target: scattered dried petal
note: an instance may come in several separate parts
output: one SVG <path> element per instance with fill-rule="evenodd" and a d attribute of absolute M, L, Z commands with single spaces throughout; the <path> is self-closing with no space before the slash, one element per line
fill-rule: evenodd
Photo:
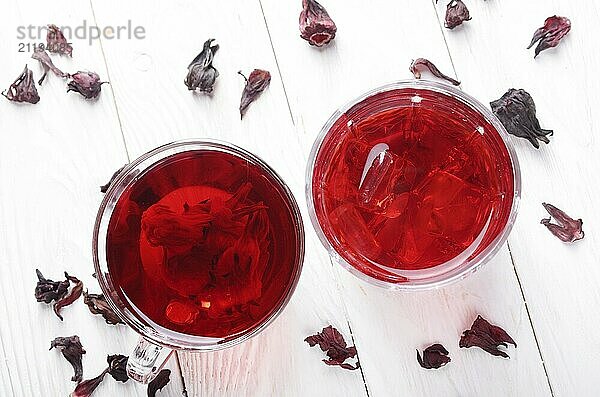
<path fill-rule="evenodd" d="M 33 74 L 26 65 L 23 71 L 15 81 L 10 86 L 7 90 L 2 92 L 2 95 L 6 97 L 9 100 L 15 102 L 24 102 L 34 104 L 38 103 L 40 99 L 33 77 Z"/>
<path fill-rule="evenodd" d="M 451 361 L 451 359 L 448 355 L 448 351 L 440 344 L 435 344 L 426 348 L 423 352 L 423 358 L 417 349 L 417 360 L 421 367 L 428 369 L 438 369 Z"/>
<path fill-rule="evenodd" d="M 116 178 L 120 173 L 126 166 L 127 164 L 117 170 L 111 177 L 108 183 L 102 186 L 100 186 L 100 189 L 101 193 L 106 193 Z"/>
<path fill-rule="evenodd" d="M 169 383 L 171 371 L 168 369 L 162 369 L 157 375 L 148 385 L 147 393 L 148 397 L 155 397 L 157 392 L 167 385 Z"/>
<path fill-rule="evenodd" d="M 459 343 L 459 347 L 466 348 L 476 346 L 495 356 L 500 356 L 508 359 L 509 357 L 505 352 L 498 349 L 499 346 L 507 347 L 508 342 L 516 347 L 517 346 L 514 340 L 501 328 L 491 324 L 480 316 L 478 316 L 469 330 L 464 331 Z"/>
<path fill-rule="evenodd" d="M 424 58 L 419 58 L 412 61 L 409 69 L 416 79 L 421 79 L 421 73 L 419 69 L 421 67 L 425 67 L 435 76 L 442 79 L 446 80 L 452 84 L 456 86 L 460 85 L 460 82 L 444 74 L 430 61 Z"/>
<path fill-rule="evenodd" d="M 303 0 L 303 8 L 300 14 L 299 21 L 299 25 L 302 38 L 310 43 L 310 45 L 321 47 L 332 41 L 335 37 L 337 31 L 337 27 L 323 6 L 314 0 Z"/>
<path fill-rule="evenodd" d="M 62 322 L 63 318 L 60 312 L 63 307 L 68 306 L 77 300 L 81 296 L 83 289 L 83 284 L 77 277 L 71 276 L 65 271 L 65 276 L 68 281 L 75 283 L 69 294 L 58 300 L 56 302 L 54 305 L 54 313 L 58 316 Z"/>
<path fill-rule="evenodd" d="M 108 368 L 108 373 L 117 381 L 123 382 L 127 382 L 129 379 L 126 368 L 128 360 L 128 356 L 118 354 L 116 355 L 111 355 L 107 356 Z"/>
<path fill-rule="evenodd" d="M 190 64 L 188 67 L 188 73 L 184 82 L 190 91 L 206 93 L 212 93 L 216 79 L 220 74 L 212 64 L 215 54 L 219 48 L 219 44 L 211 45 L 215 39 L 208 39 L 204 44 L 202 50 Z"/>
<path fill-rule="evenodd" d="M 357 352 L 355 346 L 347 347 L 346 341 L 339 331 L 331 326 L 323 328 L 321 332 L 306 338 L 305 341 L 312 347 L 318 344 L 322 351 L 327 353 L 328 359 L 321 360 L 328 365 L 336 365 L 349 370 L 354 370 L 359 368 L 359 364 L 357 361 L 356 366 L 343 362 L 346 360 L 357 356 Z"/>
<path fill-rule="evenodd" d="M 55 25 L 51 24 L 52 25 L 48 25 L 47 39 L 47 48 L 50 52 L 59 54 L 64 55 L 72 56 L 73 49 L 70 43 L 67 42 L 67 40 L 61 30 Z"/>
<path fill-rule="evenodd" d="M 536 30 L 534 34 L 531 42 L 527 48 L 531 48 L 537 41 L 538 43 L 535 49 L 535 53 L 534 58 L 537 57 L 540 52 L 552 47 L 556 47 L 564 36 L 571 30 L 571 22 L 568 18 L 555 15 L 546 19 L 544 25 Z"/>
<path fill-rule="evenodd" d="M 247 81 L 243 91 L 239 109 L 240 111 L 241 118 L 243 118 L 249 105 L 260 96 L 261 93 L 269 86 L 271 79 L 270 73 L 266 70 L 254 69 L 247 79 L 240 70 L 238 73 Z"/>
<path fill-rule="evenodd" d="M 543 218 L 540 223 L 547 227 L 549 231 L 563 242 L 574 242 L 583 239 L 585 234 L 582 228 L 582 219 L 575 220 L 567 215 L 565 212 L 550 204 L 542 203 L 544 207 L 551 216 L 550 218 Z M 551 218 L 555 218 L 556 224 L 551 223 Z"/>
<path fill-rule="evenodd" d="M 465 21 L 471 20 L 470 14 L 468 9 L 462 0 L 452 0 L 448 3 L 445 18 L 445 27 L 449 29 L 453 29 L 461 24 Z"/>
<path fill-rule="evenodd" d="M 101 91 L 101 86 L 108 82 L 101 82 L 98 74 L 94 72 L 80 71 L 70 76 L 71 80 L 68 84 L 68 88 L 67 92 L 72 91 L 77 92 L 87 99 L 94 99 L 98 97 Z"/>
<path fill-rule="evenodd" d="M 82 355 L 86 353 L 82 346 L 82 345 L 78 336 L 74 335 L 69 337 L 56 337 L 51 343 L 50 350 L 56 348 L 61 351 L 63 355 L 73 367 L 75 373 L 71 380 L 79 383 L 82 379 L 83 374 Z"/>
<path fill-rule="evenodd" d="M 92 394 L 102 381 L 104 377 L 108 372 L 109 369 L 107 367 L 100 375 L 95 378 L 88 380 L 86 380 L 78 384 L 74 391 L 70 395 L 70 397 L 88 397 L 92 395 Z"/>
<path fill-rule="evenodd" d="M 58 301 L 64 298 L 67 294 L 70 283 L 68 279 L 64 281 L 59 282 L 48 279 L 47 280 L 37 268 L 36 272 L 38 279 L 35 289 L 35 297 L 38 302 L 43 302 L 47 304 L 51 303 L 53 301 Z"/>
<path fill-rule="evenodd" d="M 542 129 L 536 115 L 536 107 L 534 102 L 529 93 L 522 89 L 509 89 L 501 98 L 490 103 L 493 112 L 499 119 L 509 133 L 515 136 L 527 139 L 535 148 L 539 148 L 539 139 L 546 144 L 550 142 L 547 136 L 553 134 L 552 130 Z"/>
<path fill-rule="evenodd" d="M 41 85 L 46 77 L 49 71 L 51 71 L 56 75 L 61 78 L 65 78 L 69 76 L 68 74 L 63 72 L 55 66 L 53 62 L 48 54 L 44 48 L 40 47 L 35 47 L 34 52 L 32 55 L 32 58 L 39 61 L 42 66 L 44 70 L 44 74 L 38 82 L 39 85 Z"/>
<path fill-rule="evenodd" d="M 125 324 L 112 309 L 109 305 L 105 298 L 103 294 L 88 294 L 86 290 L 83 293 L 84 298 L 84 302 L 88 307 L 90 311 L 94 314 L 98 314 L 102 315 L 108 325 L 109 324 L 113 325 L 120 324 Z"/>

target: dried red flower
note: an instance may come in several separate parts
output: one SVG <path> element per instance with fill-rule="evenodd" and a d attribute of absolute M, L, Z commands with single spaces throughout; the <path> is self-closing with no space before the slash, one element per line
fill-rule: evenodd
<path fill-rule="evenodd" d="M 547 227 L 549 231 L 563 242 L 574 242 L 583 239 L 585 234 L 582 228 L 582 219 L 578 219 L 576 220 L 568 216 L 565 212 L 550 204 L 546 203 L 541 203 L 551 216 L 551 218 L 547 218 L 542 219 L 540 223 Z M 553 217 L 557 223 L 557 224 L 550 223 Z"/>
<path fill-rule="evenodd" d="M 416 79 L 420 79 L 421 75 L 420 68 L 424 67 L 428 69 L 434 76 L 445 80 L 456 86 L 460 85 L 460 82 L 456 80 L 451 77 L 444 74 L 430 61 L 424 58 L 418 58 L 415 60 L 413 60 L 409 68 L 410 72 L 413 74 Z"/>
<path fill-rule="evenodd" d="M 312 347 L 318 344 L 322 351 L 327 353 L 328 359 L 322 360 L 326 365 L 339 366 L 345 369 L 354 370 L 359 368 L 359 363 L 357 362 L 355 367 L 348 363 L 344 363 L 347 359 L 357 357 L 357 352 L 355 346 L 347 347 L 347 343 L 341 333 L 330 325 L 326 327 L 320 332 L 304 339 Z"/>
<path fill-rule="evenodd" d="M 445 18 L 445 27 L 449 29 L 453 29 L 460 25 L 464 22 L 472 19 L 469 13 L 468 9 L 462 0 L 452 0 L 448 3 Z"/>
<path fill-rule="evenodd" d="M 499 346 L 507 347 L 510 344 L 517 346 L 515 341 L 501 328 L 491 324 L 480 316 L 478 316 L 469 330 L 464 331 L 459 343 L 460 348 L 478 347 L 495 356 L 500 356 L 505 358 L 509 358 L 508 354 L 498 349 Z"/>
<path fill-rule="evenodd" d="M 335 37 L 337 31 L 337 27 L 323 6 L 314 0 L 303 0 L 303 8 L 300 14 L 299 21 L 299 25 L 302 38 L 314 46 L 321 47 L 332 41 Z"/>
<path fill-rule="evenodd" d="M 493 112 L 511 135 L 527 139 L 535 148 L 539 148 L 539 140 L 547 144 L 550 142 L 547 136 L 551 136 L 554 132 L 551 130 L 542 129 L 536 115 L 536 107 L 531 95 L 522 89 L 509 89 L 501 98 L 490 103 Z"/>
<path fill-rule="evenodd" d="M 83 348 L 79 338 L 76 334 L 69 337 L 56 337 L 51 343 L 50 350 L 57 348 L 65 358 L 74 368 L 74 375 L 71 380 L 79 383 L 82 379 L 83 374 L 82 355 L 86 353 L 86 352 Z"/>
<path fill-rule="evenodd" d="M 54 307 L 54 313 L 58 316 L 62 322 L 63 318 L 59 311 L 64 307 L 70 305 L 74 302 L 81 296 L 83 289 L 83 284 L 77 277 L 71 276 L 65 271 L 65 276 L 68 281 L 75 283 L 75 284 L 71 290 L 67 295 L 60 299 L 55 302 Z"/>
<path fill-rule="evenodd" d="M 148 397 L 155 397 L 157 392 L 167 385 L 170 381 L 170 377 L 171 371 L 168 369 L 162 369 L 157 375 L 148 385 L 147 393 Z"/>
<path fill-rule="evenodd" d="M 51 303 L 53 301 L 58 301 L 64 298 L 67 294 L 70 283 L 68 279 L 60 282 L 51 280 L 44 277 L 40 270 L 36 269 L 36 273 L 38 278 L 38 281 L 35 288 L 35 297 L 38 302 L 43 302 L 47 304 Z"/>
<path fill-rule="evenodd" d="M 40 98 L 33 78 L 33 74 L 26 65 L 23 71 L 11 85 L 7 90 L 2 92 L 2 95 L 6 97 L 9 100 L 15 102 L 35 104 L 39 102 Z"/>
<path fill-rule="evenodd" d="M 125 167 L 127 165 L 124 165 L 115 172 L 111 177 L 108 183 L 104 185 L 100 186 L 100 189 L 101 193 L 106 193 L 116 178 Z"/>
<path fill-rule="evenodd" d="M 420 366 L 426 369 L 438 369 L 451 361 L 451 359 L 448 355 L 448 351 L 440 344 L 435 344 L 426 348 L 423 352 L 423 358 L 417 349 L 417 360 Z"/>
<path fill-rule="evenodd" d="M 108 368 L 108 372 L 116 381 L 125 382 L 129 380 L 126 369 L 128 360 L 128 356 L 118 354 L 116 355 L 111 355 L 107 356 L 107 362 L 109 366 Z"/>
<path fill-rule="evenodd" d="M 212 93 L 216 79 L 220 74 L 212 64 L 215 54 L 219 48 L 218 44 L 213 45 L 214 39 L 208 39 L 204 44 L 201 52 L 193 60 L 188 67 L 188 73 L 184 82 L 190 91 L 206 93 Z"/>
<path fill-rule="evenodd" d="M 124 324 L 122 320 L 118 316 L 112 309 L 109 305 L 105 298 L 103 294 L 88 294 L 86 290 L 83 293 L 84 298 L 84 302 L 88 307 L 91 313 L 96 314 L 102 315 L 108 325 L 109 324 L 113 325 L 120 324 Z"/>
<path fill-rule="evenodd" d="M 557 46 L 561 40 L 571 29 L 571 22 L 568 18 L 555 15 L 546 19 L 544 25 L 536 30 L 530 43 L 528 49 L 532 47 L 537 41 L 538 43 L 535 49 L 535 53 L 534 58 L 538 56 L 539 53 L 549 48 Z"/>
<path fill-rule="evenodd" d="M 105 375 L 107 374 L 109 369 L 107 368 L 98 376 L 92 379 L 86 380 L 78 384 L 74 391 L 70 395 L 70 397 L 89 397 L 96 389 L 103 380 Z"/>
<path fill-rule="evenodd" d="M 98 74 L 94 72 L 80 71 L 70 76 L 71 80 L 68 84 L 68 88 L 67 92 L 74 91 L 80 94 L 87 99 L 94 99 L 98 97 L 101 91 L 101 86 L 108 82 L 101 82 Z"/>
<path fill-rule="evenodd" d="M 52 25 L 48 25 L 48 30 L 46 39 L 47 43 L 47 48 L 50 52 L 59 54 L 64 55 L 72 56 L 73 49 L 70 43 L 67 42 L 67 40 L 61 30 L 55 25 L 51 24 Z"/>
<path fill-rule="evenodd" d="M 267 70 L 254 69 L 247 79 L 240 70 L 238 73 L 245 79 L 246 83 L 242 95 L 241 102 L 239 107 L 241 118 L 243 118 L 249 105 L 260 96 L 261 93 L 269 86 L 271 79 L 271 75 Z"/>
<path fill-rule="evenodd" d="M 46 77 L 49 71 L 51 71 L 59 77 L 64 78 L 69 77 L 69 75 L 63 72 L 55 66 L 53 62 L 48 54 L 44 48 L 39 47 L 35 47 L 34 51 L 32 55 L 32 58 L 39 61 L 42 66 L 44 70 L 44 73 L 41 78 L 38 82 L 39 85 L 41 85 Z"/>

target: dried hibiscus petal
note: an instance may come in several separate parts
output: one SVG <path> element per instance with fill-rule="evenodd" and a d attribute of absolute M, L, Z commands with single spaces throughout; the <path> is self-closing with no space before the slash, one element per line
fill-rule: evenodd
<path fill-rule="evenodd" d="M 49 71 L 52 71 L 57 77 L 65 78 L 69 76 L 68 74 L 63 72 L 55 66 L 53 62 L 48 54 L 44 48 L 39 47 L 35 47 L 34 53 L 32 54 L 32 58 L 39 61 L 42 66 L 44 70 L 44 73 L 38 82 L 39 85 L 41 85 L 46 77 Z"/>
<path fill-rule="evenodd" d="M 448 351 L 440 344 L 435 344 L 426 348 L 423 352 L 423 357 L 417 349 L 417 360 L 421 367 L 428 369 L 437 369 L 445 365 L 451 361 L 451 359 L 448 355 Z"/>
<path fill-rule="evenodd" d="M 70 76 L 71 80 L 68 84 L 67 92 L 73 91 L 78 93 L 87 99 L 94 99 L 98 97 L 101 91 L 101 86 L 108 82 L 101 82 L 98 74 L 94 72 L 80 71 Z"/>
<path fill-rule="evenodd" d="M 460 85 L 460 82 L 456 80 L 451 77 L 444 74 L 430 61 L 424 58 L 419 58 L 412 61 L 409 69 L 416 79 L 420 79 L 421 75 L 420 68 L 423 67 L 427 68 L 433 75 L 439 78 L 446 80 L 452 84 L 456 86 Z"/>
<path fill-rule="evenodd" d="M 507 347 L 510 344 L 517 346 L 514 340 L 501 328 L 491 324 L 480 316 L 478 316 L 469 330 L 464 331 L 459 343 L 460 348 L 478 347 L 495 356 L 500 356 L 508 359 L 509 357 L 505 352 L 498 349 L 499 346 Z"/>
<path fill-rule="evenodd" d="M 550 204 L 546 203 L 541 203 L 551 216 L 551 218 L 543 218 L 540 223 L 547 227 L 549 231 L 563 242 L 571 242 L 571 243 L 584 238 L 584 233 L 582 229 L 582 219 L 578 219 L 576 220 L 568 216 L 565 212 Z M 557 223 L 555 224 L 550 222 L 553 217 Z"/>
<path fill-rule="evenodd" d="M 239 109 L 240 111 L 241 118 L 243 118 L 247 109 L 252 102 L 257 99 L 264 90 L 269 86 L 271 79 L 271 75 L 267 70 L 254 69 L 251 73 L 248 78 L 240 72 L 237 72 L 247 81 L 243 91 Z"/>
<path fill-rule="evenodd" d="M 536 107 L 531 95 L 522 89 L 509 89 L 501 98 L 490 103 L 493 112 L 501 122 L 509 133 L 515 136 L 527 139 L 535 148 L 539 148 L 539 140 L 547 144 L 550 142 L 547 136 L 553 134 L 552 130 L 542 129 L 536 115 Z"/>
<path fill-rule="evenodd" d="M 117 381 L 123 382 L 127 382 L 129 379 L 126 368 L 128 360 L 128 356 L 119 354 L 115 355 L 111 355 L 107 356 L 108 369 L 108 373 Z"/>
<path fill-rule="evenodd" d="M 86 353 L 82 346 L 82 345 L 78 336 L 74 335 L 69 337 L 56 337 L 51 343 L 50 350 L 56 348 L 61 351 L 62 354 L 73 367 L 75 372 L 71 380 L 77 382 L 81 382 L 83 374 L 82 355 Z"/>
<path fill-rule="evenodd" d="M 215 54 L 219 48 L 218 44 L 213 45 L 214 39 L 208 39 L 204 44 L 201 52 L 193 60 L 188 67 L 188 73 L 184 82 L 190 91 L 206 93 L 212 93 L 216 79 L 220 74 L 212 64 Z"/>
<path fill-rule="evenodd" d="M 448 3 L 445 18 L 445 27 L 449 29 L 453 29 L 461 24 L 465 21 L 471 20 L 470 14 L 468 9 L 464 3 L 460 0 L 452 0 Z"/>
<path fill-rule="evenodd" d="M 60 312 L 63 307 L 68 306 L 77 300 L 81 296 L 83 289 L 83 284 L 77 277 L 71 276 L 65 271 L 65 276 L 68 281 L 75 283 L 75 284 L 71 290 L 67 295 L 60 299 L 55 302 L 54 307 L 54 312 L 60 319 L 62 322 L 63 318 Z"/>
<path fill-rule="evenodd" d="M 571 30 L 571 22 L 568 18 L 555 15 L 546 19 L 544 25 L 536 30 L 530 43 L 528 49 L 532 47 L 537 41 L 538 43 L 535 49 L 534 59 L 542 51 L 552 47 L 556 47 L 564 36 Z"/>
<path fill-rule="evenodd" d="M 105 375 L 108 373 L 109 369 L 107 368 L 98 376 L 92 379 L 86 380 L 78 384 L 74 391 L 70 395 L 70 397 L 89 397 L 96 389 L 103 380 Z"/>
<path fill-rule="evenodd" d="M 117 325 L 115 324 L 124 324 L 122 320 L 118 316 L 112 309 L 109 305 L 105 298 L 103 294 L 88 294 L 86 290 L 83 293 L 84 298 L 84 302 L 88 307 L 90 311 L 94 314 L 98 314 L 102 315 L 107 324 Z"/>
<path fill-rule="evenodd" d="M 157 375 L 148 385 L 147 393 L 148 397 L 155 397 L 157 392 L 167 385 L 170 381 L 170 377 L 171 371 L 168 369 L 162 369 Z"/>
<path fill-rule="evenodd" d="M 73 49 L 70 43 L 67 42 L 67 40 L 61 30 L 55 25 L 51 24 L 52 25 L 48 25 L 48 30 L 46 39 L 47 41 L 47 50 L 53 53 L 57 53 L 63 55 L 67 55 L 72 57 L 72 53 Z"/>
<path fill-rule="evenodd" d="M 314 46 L 321 47 L 327 44 L 334 39 L 337 31 L 337 27 L 323 6 L 314 0 L 303 0 L 303 8 L 300 14 L 299 21 L 299 25 L 302 38 Z"/>
<path fill-rule="evenodd" d="M 347 343 L 341 333 L 330 325 L 317 334 L 305 338 L 305 341 L 312 347 L 318 344 L 322 351 L 327 353 L 328 359 L 321 360 L 328 365 L 336 365 L 349 370 L 354 370 L 359 368 L 359 364 L 357 361 L 356 366 L 354 366 L 348 363 L 344 363 L 347 359 L 357 357 L 357 352 L 355 346 L 347 347 Z"/>
<path fill-rule="evenodd" d="M 107 192 L 109 188 L 120 173 L 126 166 L 127 164 L 117 170 L 111 177 L 108 183 L 104 185 L 100 186 L 100 189 L 101 193 L 105 193 Z"/>
<path fill-rule="evenodd" d="M 6 97 L 9 100 L 14 102 L 29 103 L 34 104 L 38 103 L 40 99 L 33 77 L 32 71 L 28 69 L 27 64 L 23 71 L 11 85 L 7 90 L 2 92 L 2 95 Z"/>
<path fill-rule="evenodd" d="M 58 301 L 64 298 L 67 294 L 70 283 L 68 279 L 60 282 L 51 280 L 44 277 L 40 270 L 36 269 L 36 273 L 38 278 L 38 281 L 35 288 L 35 297 L 38 302 L 43 302 L 47 304 L 51 303 L 53 301 Z"/>

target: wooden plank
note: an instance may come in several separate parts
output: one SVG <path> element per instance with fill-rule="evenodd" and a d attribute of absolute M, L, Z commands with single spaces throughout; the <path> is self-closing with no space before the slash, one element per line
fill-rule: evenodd
<path fill-rule="evenodd" d="M 123 326 L 107 326 L 101 317 L 91 315 L 81 300 L 63 310 L 65 321 L 61 323 L 49 307 L 36 302 L 33 293 L 36 282 L 35 268 L 39 268 L 48 278 L 59 279 L 65 270 L 81 278 L 90 292 L 99 292 L 99 287 L 92 277 L 91 236 L 97 209 L 102 198 L 99 188 L 118 166 L 126 162 L 126 154 L 118 122 L 110 86 L 105 85 L 98 102 L 87 102 L 74 93 L 66 94 L 66 83 L 51 74 L 39 89 L 41 100 L 38 105 L 17 105 L 0 98 L 0 249 L 0 375 L 0 396 L 67 396 L 76 386 L 70 379 L 74 371 L 58 351 L 48 351 L 51 340 L 57 336 L 79 335 L 87 352 L 84 357 L 84 378 L 96 377 L 106 366 L 106 354 L 129 353 L 138 337 Z M 0 15 L 0 29 L 3 39 L 0 44 L 3 60 L 0 67 L 2 89 L 6 89 L 28 63 L 38 79 L 41 75 L 37 62 L 30 59 L 30 54 L 17 52 L 19 42 L 40 42 L 33 39 L 17 39 L 17 26 L 44 25 L 50 22 L 76 27 L 84 21 L 94 24 L 89 3 L 63 0 L 33 4 L 11 0 Z M 97 42 L 90 46 L 85 40 L 74 40 L 74 58 L 53 57 L 57 65 L 69 72 L 90 68 L 106 78 L 105 64 Z M 131 382 L 121 385 L 107 378 L 95 395 L 113 396 L 118 395 L 145 396 L 145 389 Z M 178 370 L 174 368 L 173 381 L 164 395 L 181 395 L 182 388 Z"/>
<path fill-rule="evenodd" d="M 148 39 L 139 41 L 104 41 L 104 47 L 128 147 L 133 157 L 157 146 L 176 139 L 209 137 L 230 141 L 249 150 L 263 158 L 288 182 L 307 220 L 303 191 L 305 159 L 293 127 L 259 3 L 242 0 L 199 2 L 180 1 L 170 2 L 154 2 L 151 8 L 142 0 L 124 2 L 94 0 L 93 4 L 100 24 L 119 24 L 126 20 L 113 12 L 120 9 L 119 15 L 135 15 L 134 24 L 145 26 Z M 307 237 L 306 258 L 302 277 L 292 300 L 282 316 L 260 336 L 238 347 L 219 353 L 179 354 L 189 396 L 210 395 L 252 396 L 263 395 L 306 396 L 321 395 L 365 395 L 365 390 L 360 371 L 349 372 L 327 367 L 321 363 L 322 353 L 307 346 L 303 338 L 331 322 L 346 335 L 350 335 L 343 305 L 327 255 L 319 248 L 312 228 L 306 223 Z M 188 64 L 200 50 L 204 40 L 215 37 L 221 46 L 213 63 L 220 73 L 213 97 L 192 95 L 183 83 Z M 244 120 L 240 121 L 238 107 L 244 81 L 236 71 L 250 72 L 254 67 L 272 71 L 272 85 L 249 109 Z"/>
<path fill-rule="evenodd" d="M 556 131 L 549 144 L 537 151 L 524 140 L 513 139 L 520 159 L 523 179 L 523 190 L 520 214 L 509 241 L 554 393 L 560 396 L 595 396 L 600 385 L 594 353 L 600 346 L 596 333 L 600 319 L 599 311 L 600 297 L 597 287 L 600 276 L 598 261 L 600 238 L 595 231 L 600 219 L 596 206 L 598 192 L 598 117 L 595 111 L 600 105 L 600 83 L 597 77 L 600 61 L 595 40 L 600 12 L 597 2 L 585 0 L 575 2 L 538 0 L 527 2 L 509 0 L 500 2 L 468 2 L 473 19 L 462 29 L 445 33 L 456 68 L 466 90 L 487 102 L 498 98 L 509 88 L 524 88 L 533 96 L 542 126 Z M 541 202 L 551 202 L 573 216 L 583 218 L 587 238 L 573 245 L 562 244 L 538 223 L 546 215 Z M 534 61 L 533 50 L 525 50 L 535 30 L 543 24 L 545 18 L 556 14 L 570 17 L 574 28 L 558 47 L 542 52 Z"/>
<path fill-rule="evenodd" d="M 368 286 L 336 266 L 367 384 L 372 395 L 515 395 L 550 395 L 548 385 L 508 251 L 504 248 L 497 257 L 478 274 L 458 284 L 436 291 L 413 294 L 393 293 Z M 356 0 L 323 2 L 338 25 L 338 36 L 332 46 L 321 50 L 310 47 L 298 37 L 297 23 L 298 7 L 285 7 L 277 0 L 261 0 L 288 96 L 296 127 L 307 153 L 324 122 L 337 107 L 365 91 L 390 81 L 412 77 L 407 70 L 412 58 L 425 57 L 433 61 L 444 71 L 453 71 L 432 3 L 408 1 L 375 1 L 367 3 Z M 477 312 L 502 325 L 517 338 L 519 348 L 511 353 L 510 361 L 493 358 L 476 349 L 458 350 L 457 345 L 460 332 L 469 327 Z M 415 348 L 421 348 L 440 340 L 450 349 L 454 362 L 439 372 L 428 372 L 418 367 L 415 358 Z"/>

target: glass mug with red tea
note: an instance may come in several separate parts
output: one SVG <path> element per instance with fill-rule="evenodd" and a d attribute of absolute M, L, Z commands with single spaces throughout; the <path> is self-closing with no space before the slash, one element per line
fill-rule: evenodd
<path fill-rule="evenodd" d="M 94 262 L 100 285 L 109 303 L 122 320 L 141 335 L 140 341 L 129 358 L 127 370 L 130 377 L 144 383 L 153 379 L 174 349 L 208 351 L 230 347 L 255 335 L 273 321 L 287 303 L 298 281 L 304 256 L 304 232 L 299 209 L 290 191 L 278 175 L 257 157 L 230 144 L 214 141 L 183 141 L 162 146 L 142 156 L 124 168 L 111 185 L 100 207 L 94 231 Z"/>
<path fill-rule="evenodd" d="M 336 260 L 357 276 L 378 285 L 393 289 L 409 290 L 429 288 L 442 285 L 471 273 L 491 258 L 505 241 L 515 220 L 520 194 L 520 175 L 517 158 L 502 124 L 485 106 L 461 91 L 445 84 L 418 80 L 393 83 L 368 92 L 335 112 L 323 128 L 312 150 L 307 171 L 307 196 L 311 219 L 322 242 Z"/>

